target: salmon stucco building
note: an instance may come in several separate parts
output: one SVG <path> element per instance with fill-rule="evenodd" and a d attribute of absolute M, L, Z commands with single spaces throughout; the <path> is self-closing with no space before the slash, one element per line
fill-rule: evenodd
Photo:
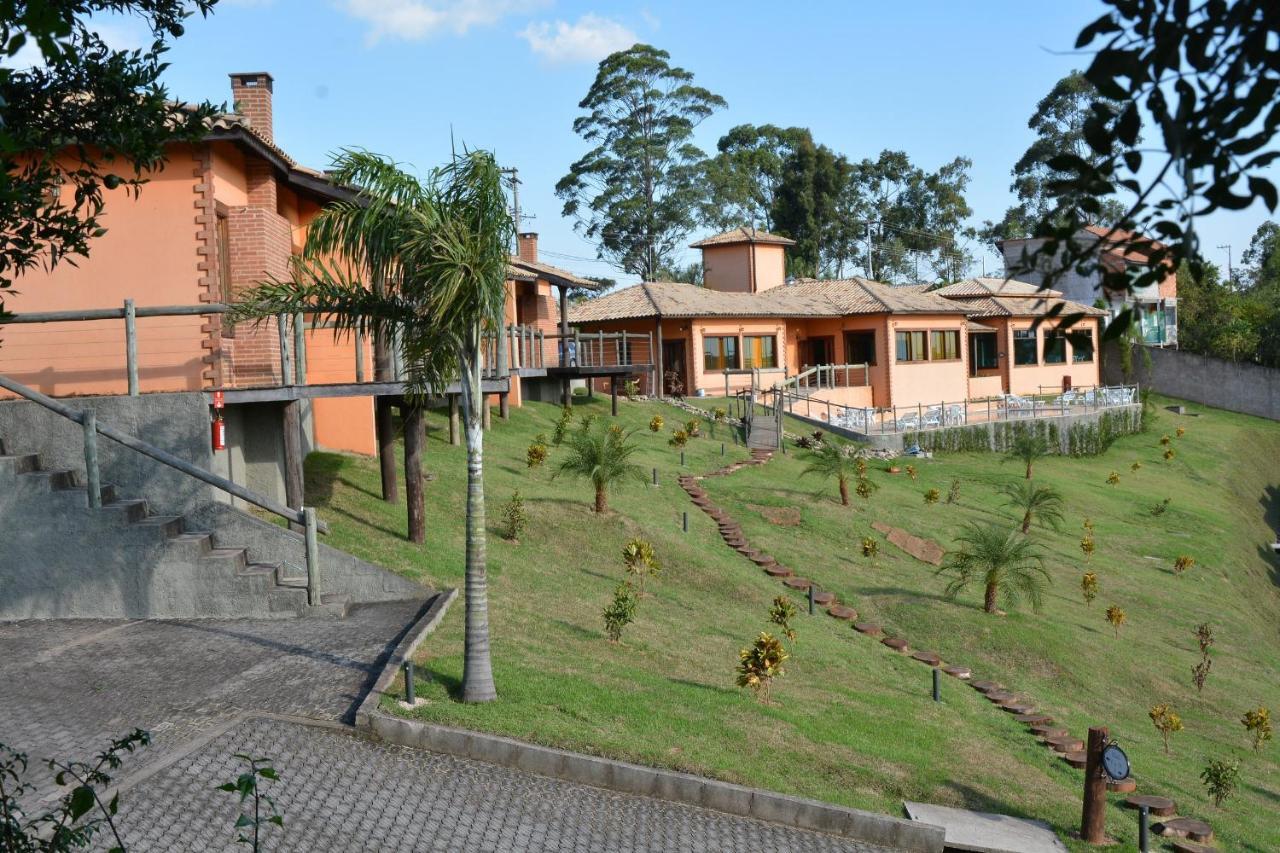
<path fill-rule="evenodd" d="M 850 407 L 883 409 L 1045 393 L 1098 385 L 1098 322 L 1105 312 L 1021 282 L 979 277 L 933 290 L 924 285 L 895 287 L 863 278 L 824 280 L 786 278 L 787 239 L 746 226 L 691 244 L 704 253 L 704 286 L 666 282 L 645 282 L 585 301 L 570 312 L 570 321 L 587 337 L 594 331 L 649 333 L 655 340 L 655 369 L 645 388 L 656 392 L 722 395 L 747 388 L 789 385 L 819 399 Z M 1069 316 L 1073 322 L 1069 333 L 1062 327 Z"/>

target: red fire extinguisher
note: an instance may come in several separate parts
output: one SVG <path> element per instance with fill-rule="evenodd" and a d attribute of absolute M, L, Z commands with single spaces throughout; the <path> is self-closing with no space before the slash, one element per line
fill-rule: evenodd
<path fill-rule="evenodd" d="M 222 416 L 222 410 L 224 406 L 223 393 L 217 390 L 213 395 L 214 418 L 211 424 L 211 442 L 213 451 L 221 451 L 226 449 L 226 426 Z"/>

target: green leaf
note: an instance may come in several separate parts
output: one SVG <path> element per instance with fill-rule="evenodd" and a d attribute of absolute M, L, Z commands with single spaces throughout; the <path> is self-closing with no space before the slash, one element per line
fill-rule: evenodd
<path fill-rule="evenodd" d="M 94 791 L 90 786 L 79 786 L 72 791 L 67 800 L 69 814 L 72 822 L 77 820 L 93 808 L 95 802 Z"/>

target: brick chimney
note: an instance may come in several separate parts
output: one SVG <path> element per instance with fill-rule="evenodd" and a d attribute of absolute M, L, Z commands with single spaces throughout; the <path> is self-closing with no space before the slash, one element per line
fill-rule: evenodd
<path fill-rule="evenodd" d="M 248 119 L 251 127 L 269 142 L 273 142 L 272 96 L 273 88 L 273 78 L 269 73 L 263 72 L 230 73 L 234 110 Z"/>
<path fill-rule="evenodd" d="M 535 263 L 538 261 L 538 234 L 533 232 L 527 232 L 517 234 L 517 255 L 520 260 Z"/>

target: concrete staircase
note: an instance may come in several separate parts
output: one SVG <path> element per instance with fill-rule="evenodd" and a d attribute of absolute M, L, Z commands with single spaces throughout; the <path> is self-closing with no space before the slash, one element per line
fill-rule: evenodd
<path fill-rule="evenodd" d="M 155 513 L 147 501 L 120 496 L 111 484 L 101 486 L 102 508 L 90 510 L 85 487 L 75 471 L 43 469 L 38 454 L 11 453 L 0 438 L 0 515 L 8 516 L 4 524 L 25 527 L 0 534 L 14 537 L 15 557 L 31 566 L 26 577 L 0 576 L 0 585 L 19 589 L 47 562 L 66 565 L 67 552 L 78 548 L 84 565 L 113 561 L 116 569 L 109 582 L 115 589 L 130 582 L 130 568 L 149 577 L 161 575 L 161 582 L 141 593 L 158 616 L 285 618 L 308 616 L 344 617 L 352 600 L 345 594 L 324 595 L 316 606 L 308 605 L 305 570 L 282 561 L 253 562 L 246 548 L 224 545 L 214 531 L 197 529 L 185 516 Z M 89 568 L 85 569 L 86 595 L 62 596 L 49 613 L 50 598 L 42 595 L 43 607 L 29 606 L 25 616 L 97 616 L 110 614 L 92 612 L 92 584 L 102 580 Z M 54 518 L 65 539 L 60 542 L 40 541 L 34 530 Z M 21 618 L 23 611 L 5 612 L 10 602 L 0 600 L 0 618 Z M 68 585 L 50 583 L 49 595 L 55 594 L 53 587 Z M 9 493 L 8 510 L 3 496 Z M 154 615 L 137 611 L 136 616 Z"/>

